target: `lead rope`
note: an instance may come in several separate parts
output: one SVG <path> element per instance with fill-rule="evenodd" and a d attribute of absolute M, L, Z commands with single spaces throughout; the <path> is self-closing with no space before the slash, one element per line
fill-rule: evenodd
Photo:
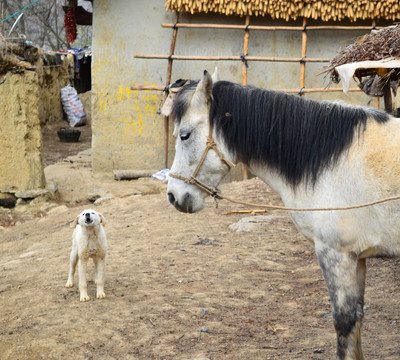
<path fill-rule="evenodd" d="M 215 199 L 215 201 L 224 199 L 231 202 L 251 207 L 259 207 L 269 209 L 291 211 L 327 211 L 348 210 L 362 208 L 400 199 L 400 195 L 386 198 L 366 203 L 349 206 L 335 207 L 307 208 L 300 208 L 290 207 L 268 204 L 257 204 L 233 199 L 221 194 L 219 190 L 202 182 L 196 177 L 206 157 L 209 150 L 212 149 L 217 153 L 222 162 L 224 162 L 227 166 L 231 168 L 237 165 L 225 158 L 217 146 L 212 136 L 212 128 L 210 124 L 209 130 L 209 134 L 207 138 L 207 144 L 202 156 L 193 174 L 189 177 L 173 173 L 169 173 L 169 176 L 186 182 L 188 184 L 194 185 L 206 192 Z"/>
<path fill-rule="evenodd" d="M 382 203 L 396 200 L 400 200 L 400 195 L 386 198 L 375 201 L 370 202 L 356 205 L 339 207 L 325 208 L 298 208 L 282 206 L 267 204 L 259 204 L 251 203 L 243 201 L 235 200 L 218 194 L 219 199 L 224 199 L 234 203 L 240 204 L 252 207 L 260 207 L 270 209 L 280 210 L 293 211 L 328 211 L 343 210 L 347 210 L 361 208 L 371 206 Z"/>
<path fill-rule="evenodd" d="M 221 194 L 219 190 L 213 187 L 206 185 L 196 178 L 192 176 L 190 177 L 186 177 L 176 174 L 170 174 L 169 176 L 182 180 L 189 184 L 195 185 L 201 189 L 205 191 L 216 200 L 220 200 L 224 199 L 233 203 L 239 204 L 251 207 L 259 207 L 269 209 L 279 210 L 294 211 L 327 211 L 348 210 L 360 208 L 367 207 L 379 204 L 400 199 L 400 195 L 386 198 L 366 203 L 356 205 L 339 207 L 306 208 L 300 208 L 290 207 L 268 204 L 264 204 L 252 203 L 244 201 L 236 200 L 228 197 Z"/>

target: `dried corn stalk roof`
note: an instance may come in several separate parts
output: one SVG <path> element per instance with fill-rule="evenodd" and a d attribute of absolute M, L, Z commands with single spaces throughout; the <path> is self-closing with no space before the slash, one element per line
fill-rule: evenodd
<path fill-rule="evenodd" d="M 331 60 L 324 72 L 328 74 L 332 81 L 336 83 L 339 82 L 338 74 L 335 68 L 338 66 L 350 63 L 365 61 L 376 61 L 391 58 L 400 59 L 400 25 L 393 25 L 377 31 L 374 29 L 371 33 L 360 38 L 340 52 Z"/>
<path fill-rule="evenodd" d="M 264 16 L 270 15 L 273 19 L 295 20 L 302 17 L 327 21 L 331 20 L 336 21 L 347 19 L 354 21 L 362 19 L 384 19 L 394 21 L 400 19 L 400 4 L 398 0 L 387 0 L 383 1 L 377 0 L 309 0 L 302 1 L 296 0 L 186 0 L 166 0 L 165 7 L 168 10 L 180 12 L 201 13 L 211 12 L 228 15 L 236 15 L 243 16 L 247 15 Z"/>

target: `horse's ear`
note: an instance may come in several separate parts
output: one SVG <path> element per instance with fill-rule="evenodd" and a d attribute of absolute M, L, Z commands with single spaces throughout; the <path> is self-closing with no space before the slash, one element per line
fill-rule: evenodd
<path fill-rule="evenodd" d="M 211 76 L 205 69 L 203 77 L 197 86 L 195 93 L 192 99 L 192 103 L 197 106 L 200 106 L 206 103 L 211 99 L 212 93 L 212 88 L 213 82 Z"/>
<path fill-rule="evenodd" d="M 214 73 L 212 75 L 212 82 L 214 83 L 220 80 L 220 75 L 218 67 L 216 66 L 214 70 Z"/>

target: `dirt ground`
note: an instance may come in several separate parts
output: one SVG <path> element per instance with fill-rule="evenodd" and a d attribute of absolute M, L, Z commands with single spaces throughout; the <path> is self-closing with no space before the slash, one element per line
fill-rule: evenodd
<path fill-rule="evenodd" d="M 216 209 L 213 199 L 208 200 L 206 209 L 196 214 L 181 214 L 167 203 L 165 193 L 166 185 L 149 179 L 118 182 L 109 174 L 92 174 L 90 163 L 90 127 L 79 145 L 59 143 L 50 129 L 45 141 L 46 179 L 57 183 L 58 190 L 52 197 L 19 204 L 14 210 L 0 209 L 0 359 L 24 360 L 47 359 L 175 359 L 200 360 L 333 359 L 336 347 L 328 294 L 311 245 L 296 230 L 285 212 L 277 211 L 256 215 L 226 213 L 245 208 L 222 200 Z M 364 351 L 367 359 L 400 359 L 400 312 L 399 303 L 400 285 L 399 260 L 370 260 L 368 268 L 363 335 Z M 72 230 L 69 223 L 86 207 L 91 207 L 105 215 L 109 249 L 106 269 L 105 300 L 95 299 L 95 285 L 93 281 L 93 263 L 89 267 L 89 302 L 80 303 L 78 288 L 64 288 L 67 279 Z M 222 184 L 221 191 L 230 196 L 256 202 L 280 204 L 279 198 L 258 179 Z M 251 228 L 242 226 L 246 219 Z"/>

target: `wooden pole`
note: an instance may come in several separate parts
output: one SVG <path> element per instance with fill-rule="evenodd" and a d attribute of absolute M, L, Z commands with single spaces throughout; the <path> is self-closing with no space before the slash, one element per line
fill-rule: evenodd
<path fill-rule="evenodd" d="M 374 100 L 374 105 L 376 109 L 379 109 L 379 106 L 380 100 L 378 96 L 375 96 L 374 98 L 375 102 Z"/>
<path fill-rule="evenodd" d="M 242 67 L 242 85 L 247 85 L 247 63 L 248 49 L 249 37 L 249 33 L 250 15 L 246 15 L 245 26 L 245 33 L 244 40 L 243 53 L 244 57 Z M 248 173 L 247 169 L 244 165 L 243 168 L 243 179 L 248 179 Z"/>
<path fill-rule="evenodd" d="M 344 90 L 341 88 L 304 88 L 302 89 L 271 89 L 271 90 L 287 92 L 288 93 L 301 93 L 299 92 L 306 93 L 313 93 L 322 92 L 320 93 L 329 92 L 341 92 Z M 359 88 L 350 88 L 349 87 L 348 92 L 360 92 L 363 91 Z"/>
<path fill-rule="evenodd" d="M 136 58 L 161 59 L 168 59 L 170 58 L 174 60 L 189 60 L 210 61 L 208 60 L 217 61 L 242 61 L 242 57 L 237 55 L 229 56 L 203 56 L 181 55 L 173 55 L 171 56 L 167 54 L 151 54 L 135 53 L 134 56 Z M 260 61 L 283 62 L 299 62 L 304 60 L 304 62 L 329 62 L 331 58 L 310 58 L 304 59 L 300 57 L 298 58 L 271 57 L 253 56 L 246 56 L 247 61 Z"/>
<path fill-rule="evenodd" d="M 176 13 L 175 22 L 173 29 L 172 39 L 170 49 L 170 56 L 174 55 L 175 48 L 176 44 L 177 33 L 178 31 L 179 13 Z M 168 60 L 167 76 L 166 83 L 167 87 L 170 83 L 172 70 L 173 60 L 171 56 Z"/>
<path fill-rule="evenodd" d="M 204 28 L 227 29 L 246 29 L 246 25 L 215 24 L 197 24 L 181 23 L 176 25 L 179 28 Z M 307 29 L 308 31 L 319 30 L 371 30 L 371 26 L 336 26 L 323 25 L 319 26 L 308 26 Z M 264 26 L 250 25 L 247 30 L 255 30 L 274 31 L 278 30 L 293 31 L 302 31 L 304 27 L 298 26 Z M 176 24 L 166 23 L 162 23 L 161 26 L 165 28 L 173 28 Z"/>
<path fill-rule="evenodd" d="M 307 53 L 307 20 L 304 16 L 303 20 L 302 41 L 302 46 L 301 55 L 302 59 L 300 62 L 300 89 L 304 89 L 305 85 L 305 71 L 306 65 L 305 61 Z M 301 97 L 303 94 L 302 90 L 299 94 Z"/>
<path fill-rule="evenodd" d="M 172 39 L 170 49 L 170 56 L 168 59 L 168 63 L 166 83 L 167 87 L 170 84 L 172 71 L 173 60 L 171 56 L 174 54 L 175 48 L 178 29 L 177 25 L 173 29 Z M 168 168 L 168 151 L 169 145 L 168 147 L 169 137 L 169 116 L 164 116 L 164 168 Z M 176 15 L 175 19 L 175 23 L 176 25 L 179 21 L 179 12 L 177 12 Z M 166 93 L 165 100 L 167 96 L 167 94 Z"/>
<path fill-rule="evenodd" d="M 249 32 L 248 25 L 249 27 L 250 19 L 250 15 L 248 15 L 246 16 L 245 25 L 245 34 L 244 39 L 243 54 L 245 58 L 242 65 L 242 85 L 247 85 L 247 61 L 246 59 L 248 55 Z"/>
<path fill-rule="evenodd" d="M 165 90 L 165 86 L 149 85 L 133 85 L 129 88 L 132 90 L 148 90 L 159 91 L 163 91 Z"/>
<path fill-rule="evenodd" d="M 302 92 L 305 93 L 326 92 L 343 92 L 342 88 L 305 88 L 303 89 L 271 89 L 271 90 L 288 92 L 289 93 L 298 93 Z M 144 90 L 163 91 L 165 90 L 165 86 L 142 85 L 141 85 L 132 85 L 130 90 Z M 348 92 L 360 92 L 361 90 L 362 89 L 356 88 L 349 88 Z"/>
<path fill-rule="evenodd" d="M 392 100 L 390 83 L 391 82 L 387 81 L 383 88 L 384 105 L 386 113 L 392 114 L 393 110 L 392 105 Z"/>

